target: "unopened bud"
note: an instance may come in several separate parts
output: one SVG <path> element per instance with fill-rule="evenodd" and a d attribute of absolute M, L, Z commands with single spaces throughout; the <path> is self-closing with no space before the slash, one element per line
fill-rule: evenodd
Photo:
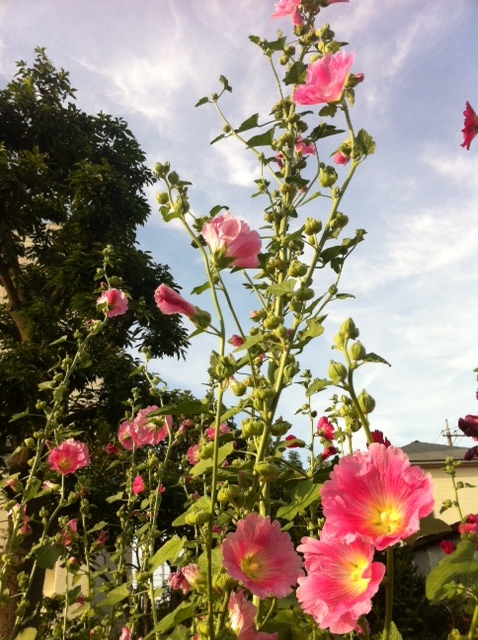
<path fill-rule="evenodd" d="M 362 411 L 366 414 L 370 413 L 374 410 L 375 406 L 375 401 L 373 397 L 368 394 L 365 390 L 362 390 L 357 399 L 360 407 Z"/>
<path fill-rule="evenodd" d="M 319 182 L 322 187 L 326 188 L 330 187 L 334 185 L 338 178 L 338 174 L 334 168 L 330 166 L 326 166 L 325 168 L 319 168 Z"/>
<path fill-rule="evenodd" d="M 358 361 L 363 360 L 366 354 L 365 346 L 359 341 L 357 341 L 350 345 L 348 351 L 349 357 L 354 361 Z"/>
<path fill-rule="evenodd" d="M 314 219 L 310 217 L 306 219 L 304 227 L 304 233 L 307 235 L 314 235 L 320 232 L 322 228 L 322 222 L 319 220 Z"/>
<path fill-rule="evenodd" d="M 345 366 L 341 363 L 336 362 L 331 360 L 328 372 L 329 377 L 334 384 L 339 384 L 344 381 L 347 375 L 347 370 Z"/>
<path fill-rule="evenodd" d="M 276 480 L 279 474 L 279 468 L 272 462 L 263 461 L 255 464 L 254 469 L 263 481 L 272 481 Z"/>

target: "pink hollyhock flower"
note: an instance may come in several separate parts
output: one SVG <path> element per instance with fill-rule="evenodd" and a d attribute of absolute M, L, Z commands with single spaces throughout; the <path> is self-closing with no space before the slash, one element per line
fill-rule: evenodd
<path fill-rule="evenodd" d="M 460 418 L 458 421 L 458 427 L 466 436 L 474 438 L 478 438 L 478 416 L 470 415 L 466 415 L 465 418 Z"/>
<path fill-rule="evenodd" d="M 142 492 L 145 488 L 145 484 L 143 479 L 140 475 L 136 475 L 132 483 L 132 492 L 135 496 Z"/>
<path fill-rule="evenodd" d="M 295 151 L 300 154 L 303 155 L 313 155 L 317 152 L 313 144 L 311 142 L 308 146 L 299 136 L 295 145 Z"/>
<path fill-rule="evenodd" d="M 261 240 L 257 231 L 253 230 L 244 222 L 235 218 L 227 212 L 214 218 L 209 222 L 205 223 L 202 228 L 201 233 L 211 252 L 217 256 L 216 259 L 219 265 L 224 258 L 227 260 L 227 266 L 243 268 L 254 268 L 259 265 L 258 254 L 261 249 Z"/>
<path fill-rule="evenodd" d="M 113 288 L 102 292 L 96 302 L 97 306 L 101 308 L 107 310 L 107 317 L 109 318 L 122 315 L 128 310 L 128 300 L 124 292 L 117 289 Z"/>
<path fill-rule="evenodd" d="M 317 435 L 329 441 L 332 441 L 334 437 L 334 433 L 335 429 L 333 424 L 323 415 L 319 420 L 317 426 Z"/>
<path fill-rule="evenodd" d="M 173 590 L 181 590 L 183 594 L 187 594 L 195 583 L 199 574 L 199 566 L 195 564 L 190 564 L 169 575 L 168 578 L 168 586 Z"/>
<path fill-rule="evenodd" d="M 439 545 L 440 549 L 446 554 L 449 555 L 453 553 L 455 549 L 455 545 L 449 540 L 442 540 Z"/>
<path fill-rule="evenodd" d="M 327 54 L 323 57 L 308 65 L 306 76 L 306 83 L 296 86 L 293 92 L 292 97 L 293 102 L 300 105 L 311 105 L 315 104 L 336 102 L 340 100 L 344 89 L 346 80 L 354 60 L 354 53 L 350 53 L 347 57 L 342 50 L 335 54 Z"/>
<path fill-rule="evenodd" d="M 460 523 L 458 530 L 461 535 L 478 535 L 478 514 L 469 514 L 466 519 L 464 523 Z"/>
<path fill-rule="evenodd" d="M 292 20 L 293 25 L 297 25 L 299 26 L 303 24 L 299 9 L 300 0 L 280 0 L 275 4 L 275 9 L 271 16 L 272 18 L 276 18 L 285 17 L 290 15 Z"/>
<path fill-rule="evenodd" d="M 191 446 L 190 446 L 187 451 L 186 453 L 186 457 L 190 465 L 193 466 L 199 462 L 199 444 L 195 444 Z"/>
<path fill-rule="evenodd" d="M 231 593 L 228 604 L 231 628 L 237 635 L 238 640 L 276 640 L 277 633 L 271 634 L 257 631 L 255 625 L 255 618 L 257 610 L 256 606 L 245 598 L 244 591 L 240 590 L 236 592 Z"/>
<path fill-rule="evenodd" d="M 239 336 L 235 334 L 234 333 L 228 341 L 229 344 L 236 348 L 242 346 L 244 343 L 244 339 L 240 336 Z"/>
<path fill-rule="evenodd" d="M 285 441 L 290 443 L 286 445 L 286 448 L 296 448 L 301 446 L 302 441 L 298 440 L 294 435 L 291 434 L 285 437 Z"/>
<path fill-rule="evenodd" d="M 132 434 L 134 431 L 134 424 L 131 420 L 126 420 L 120 424 L 117 434 L 118 439 L 124 449 L 129 450 L 133 450 L 133 441 Z"/>
<path fill-rule="evenodd" d="M 338 451 L 336 447 L 332 445 L 330 445 L 324 449 L 320 455 L 321 461 L 325 461 L 338 453 Z"/>
<path fill-rule="evenodd" d="M 346 634 L 356 629 L 359 618 L 370 611 L 372 604 L 371 599 L 378 589 L 385 572 L 385 566 L 381 563 L 373 562 L 374 546 L 367 540 L 356 535 L 349 536 L 348 540 L 328 534 L 323 530 L 321 540 L 303 538 L 297 550 L 303 553 L 307 573 L 306 577 L 299 578 L 299 587 L 296 594 L 302 609 L 313 617 L 321 629 L 330 629 L 331 633 Z"/>
<path fill-rule="evenodd" d="M 166 315 L 183 314 L 191 320 L 193 320 L 198 310 L 195 306 L 188 302 L 179 294 L 165 284 L 161 284 L 156 290 L 154 294 L 155 301 L 157 306 L 162 313 Z"/>
<path fill-rule="evenodd" d="M 133 422 L 134 427 L 131 433 L 131 437 L 134 443 L 138 448 L 146 445 L 154 446 L 166 439 L 172 427 L 172 418 L 170 415 L 164 416 L 150 416 L 154 411 L 158 410 L 158 406 L 152 405 L 140 410 L 137 414 Z"/>
<path fill-rule="evenodd" d="M 321 491 L 323 512 L 327 522 L 334 532 L 346 538 L 350 535 L 358 534 L 369 538 L 378 550 L 382 550 L 391 545 L 410 536 L 418 531 L 420 519 L 432 513 L 434 502 L 430 475 L 425 473 L 418 467 L 412 467 L 406 454 L 398 448 L 377 443 L 372 443 L 366 452 L 358 452 L 343 457 L 333 470 L 328 481 L 323 484 Z"/>
<path fill-rule="evenodd" d="M 269 517 L 265 518 L 255 513 L 251 513 L 238 522 L 236 532 L 228 534 L 222 544 L 223 563 L 229 575 L 236 580 L 241 581 L 247 589 L 260 598 L 265 598 L 272 596 L 279 598 L 287 596 L 295 585 L 298 577 L 302 575 L 302 561 L 294 549 L 288 533 L 282 532 L 278 521 L 271 522 Z"/>
<path fill-rule="evenodd" d="M 473 109 L 467 100 L 465 110 L 463 113 L 464 119 L 464 128 L 462 129 L 463 139 L 463 143 L 460 145 L 468 150 L 470 149 L 470 145 L 473 140 L 478 133 L 478 116 Z"/>
<path fill-rule="evenodd" d="M 68 521 L 66 525 L 60 532 L 60 544 L 66 547 L 67 546 L 71 545 L 73 538 L 73 534 L 77 534 L 77 529 L 78 519 L 74 518 Z"/>
<path fill-rule="evenodd" d="M 342 151 L 338 150 L 332 156 L 332 160 L 335 164 L 340 165 L 345 165 L 350 161 L 350 157 L 343 153 Z"/>
<path fill-rule="evenodd" d="M 105 447 L 105 452 L 110 455 L 117 455 L 119 452 L 119 450 L 117 446 L 112 443 L 108 443 Z"/>
<path fill-rule="evenodd" d="M 64 475 L 74 473 L 78 470 L 90 464 L 89 454 L 87 445 L 71 438 L 62 442 L 59 446 L 52 449 L 49 453 L 47 460 L 51 470 L 56 471 Z"/>
<path fill-rule="evenodd" d="M 119 640 L 131 640 L 131 634 L 128 628 L 127 627 L 123 627 L 120 635 Z"/>
<path fill-rule="evenodd" d="M 206 436 L 209 440 L 214 440 L 215 438 L 215 428 L 213 427 L 209 427 L 204 432 Z M 225 435 L 229 433 L 230 433 L 230 429 L 227 424 L 223 423 L 219 425 L 219 435 Z"/>

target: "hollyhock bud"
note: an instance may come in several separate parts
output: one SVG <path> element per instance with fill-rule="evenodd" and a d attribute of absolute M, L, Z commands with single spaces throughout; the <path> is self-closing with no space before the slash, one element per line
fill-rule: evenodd
<path fill-rule="evenodd" d="M 229 378 L 229 383 L 228 385 L 231 390 L 235 396 L 240 397 L 244 395 L 246 393 L 247 389 L 246 385 L 232 377 Z"/>
<path fill-rule="evenodd" d="M 442 540 L 439 545 L 440 549 L 446 554 L 449 555 L 453 553 L 455 549 L 455 546 L 452 541 L 448 540 Z"/>
<path fill-rule="evenodd" d="M 337 173 L 334 168 L 330 166 L 326 166 L 325 168 L 320 167 L 319 172 L 319 181 L 320 185 L 324 188 L 328 188 L 334 185 L 338 178 Z"/>
<path fill-rule="evenodd" d="M 243 345 L 244 343 L 244 339 L 240 336 L 233 334 L 228 341 L 228 343 L 232 345 L 233 347 L 237 348 Z"/>
<path fill-rule="evenodd" d="M 357 399 L 360 407 L 362 411 L 366 414 L 371 413 L 374 409 L 376 404 L 374 398 L 368 394 L 365 390 L 362 390 Z"/>
<path fill-rule="evenodd" d="M 161 284 L 156 290 L 154 294 L 155 301 L 158 308 L 163 314 L 168 315 L 181 314 L 187 317 L 199 328 L 206 328 L 210 325 L 211 318 L 209 313 L 196 307 L 187 301 L 179 294 L 165 284 Z"/>
<path fill-rule="evenodd" d="M 358 361 L 362 360 L 366 355 L 366 351 L 364 345 L 359 341 L 355 341 L 348 349 L 348 353 L 352 361 Z"/>
<path fill-rule="evenodd" d="M 341 363 L 336 362 L 331 360 L 328 372 L 329 377 L 334 384 L 339 384 L 345 380 L 347 376 L 347 370 L 345 366 Z"/>
<path fill-rule="evenodd" d="M 350 156 L 345 155 L 341 150 L 337 150 L 332 156 L 332 160 L 335 164 L 340 165 L 346 165 L 350 160 Z"/>
<path fill-rule="evenodd" d="M 263 481 L 270 482 L 276 480 L 279 474 L 279 469 L 277 465 L 271 462 L 265 461 L 259 461 L 254 466 L 254 470 L 260 477 Z"/>
<path fill-rule="evenodd" d="M 143 479 L 140 475 L 136 475 L 132 483 L 132 492 L 135 496 L 142 492 L 145 488 L 145 484 Z"/>

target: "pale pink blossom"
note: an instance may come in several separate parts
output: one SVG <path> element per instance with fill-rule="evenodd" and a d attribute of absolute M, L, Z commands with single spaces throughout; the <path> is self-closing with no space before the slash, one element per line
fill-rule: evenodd
<path fill-rule="evenodd" d="M 162 283 L 156 290 L 154 296 L 156 304 L 159 309 L 163 314 L 168 315 L 181 314 L 193 320 L 197 312 L 197 307 L 188 302 L 178 293 L 166 285 Z"/>
<path fill-rule="evenodd" d="M 186 595 L 196 583 L 199 576 L 199 566 L 196 564 L 190 564 L 172 573 L 170 573 L 168 577 L 168 586 L 173 590 L 181 590 Z"/>
<path fill-rule="evenodd" d="M 172 427 L 172 418 L 170 415 L 162 416 L 149 415 L 159 409 L 157 406 L 153 405 L 140 410 L 137 414 L 133 422 L 134 427 L 131 434 L 132 440 L 137 447 L 148 445 L 154 446 L 166 439 Z"/>
<path fill-rule="evenodd" d="M 295 147 L 295 151 L 298 153 L 302 155 L 314 155 L 316 152 L 315 146 L 312 143 L 308 144 L 305 143 L 302 138 L 299 137 L 296 142 Z"/>
<path fill-rule="evenodd" d="M 66 547 L 67 546 L 71 545 L 74 536 L 77 532 L 77 528 L 78 522 L 77 517 L 69 520 L 64 528 L 60 532 L 60 544 Z"/>
<path fill-rule="evenodd" d="M 467 100 L 465 110 L 463 113 L 464 119 L 464 128 L 462 129 L 463 139 L 463 143 L 460 145 L 468 150 L 470 149 L 470 145 L 473 140 L 478 133 L 478 116 Z"/>
<path fill-rule="evenodd" d="M 332 160 L 335 164 L 340 165 L 345 165 L 350 161 L 350 157 L 342 152 L 343 151 L 337 150 L 332 156 Z"/>
<path fill-rule="evenodd" d="M 145 490 L 145 484 L 143 478 L 138 473 L 133 480 L 131 489 L 133 494 L 137 495 Z"/>
<path fill-rule="evenodd" d="M 263 632 L 258 632 L 255 626 L 255 618 L 257 611 L 256 606 L 251 602 L 247 600 L 243 591 L 239 590 L 240 591 L 231 593 L 228 604 L 229 615 L 231 628 L 237 635 L 238 640 L 275 640 L 277 637 L 277 633 L 270 634 Z"/>
<path fill-rule="evenodd" d="M 216 262 L 226 261 L 228 266 L 243 268 L 254 268 L 259 265 L 258 254 L 261 249 L 261 240 L 257 231 L 251 230 L 248 224 L 234 217 L 227 212 L 217 216 L 203 225 L 201 233 L 210 250 L 215 256 Z"/>
<path fill-rule="evenodd" d="M 308 105 L 337 102 L 341 99 L 347 77 L 354 60 L 354 54 L 351 53 L 347 56 L 342 50 L 335 54 L 327 54 L 323 57 L 309 64 L 307 70 L 305 84 L 297 85 L 294 90 L 292 96 L 292 100 L 297 104 L 304 105 Z"/>
<path fill-rule="evenodd" d="M 356 629 L 359 618 L 370 611 L 372 605 L 371 598 L 377 591 L 385 572 L 385 566 L 381 563 L 373 562 L 374 547 L 369 540 L 353 535 L 347 539 L 330 535 L 323 531 L 321 539 L 303 538 L 297 550 L 303 553 L 307 576 L 298 580 L 299 584 L 296 595 L 303 610 L 312 616 L 321 629 L 330 629 L 331 633 L 346 634 Z"/>
<path fill-rule="evenodd" d="M 89 465 L 90 461 L 88 449 L 87 445 L 71 438 L 62 442 L 59 446 L 52 449 L 49 453 L 47 460 L 51 470 L 56 471 L 64 475 L 75 473 L 79 469 Z"/>
<path fill-rule="evenodd" d="M 108 318 L 123 315 L 128 309 L 128 300 L 124 292 L 118 289 L 112 288 L 102 292 L 96 302 L 97 306 L 101 309 L 105 309 L 107 312 L 106 314 Z"/>
<path fill-rule="evenodd" d="M 204 432 L 206 436 L 209 440 L 214 440 L 215 438 L 215 427 L 210 427 L 204 430 L 206 431 Z M 219 426 L 219 435 L 225 435 L 229 433 L 230 433 L 230 429 L 228 425 L 222 422 Z"/>
<path fill-rule="evenodd" d="M 195 444 L 191 446 L 190 446 L 187 451 L 186 453 L 186 457 L 190 465 L 192 466 L 199 462 L 199 444 Z"/>
<path fill-rule="evenodd" d="M 293 547 L 289 534 L 281 531 L 280 523 L 276 520 L 272 522 L 269 517 L 265 518 L 255 513 L 251 513 L 238 522 L 236 532 L 228 534 L 222 544 L 223 563 L 229 575 L 236 580 L 241 581 L 246 588 L 260 598 L 266 598 L 272 596 L 279 598 L 287 596 L 292 590 L 299 576 L 303 575 L 301 567 L 303 563 Z"/>
<path fill-rule="evenodd" d="M 300 0 L 278 0 L 275 6 L 275 9 L 271 16 L 273 18 L 278 18 L 285 17 L 290 15 L 292 20 L 293 25 L 297 25 L 299 26 L 303 24 L 303 21 L 300 14 L 299 9 Z"/>
<path fill-rule="evenodd" d="M 328 526 L 344 538 L 349 535 L 358 534 L 369 538 L 378 550 L 382 550 L 389 546 L 407 538 L 419 530 L 420 519 L 430 514 L 433 510 L 434 502 L 430 475 L 425 473 L 417 466 L 412 467 L 408 458 L 401 449 L 373 442 L 366 451 L 344 456 L 331 472 L 330 479 L 324 483 L 321 489 L 323 512 Z"/>

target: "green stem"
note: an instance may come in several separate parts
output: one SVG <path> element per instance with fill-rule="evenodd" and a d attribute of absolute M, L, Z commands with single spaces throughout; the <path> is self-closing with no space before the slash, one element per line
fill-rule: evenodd
<path fill-rule="evenodd" d="M 474 611 L 472 620 L 470 626 L 470 628 L 467 636 L 468 640 L 474 640 L 475 636 L 475 633 L 478 626 L 478 604 L 477 604 Z"/>
<path fill-rule="evenodd" d="M 391 628 L 393 607 L 393 596 L 394 569 L 393 548 L 388 546 L 387 551 L 387 560 L 386 583 L 385 587 L 386 595 L 386 604 L 383 635 L 381 640 L 389 640 Z"/>

